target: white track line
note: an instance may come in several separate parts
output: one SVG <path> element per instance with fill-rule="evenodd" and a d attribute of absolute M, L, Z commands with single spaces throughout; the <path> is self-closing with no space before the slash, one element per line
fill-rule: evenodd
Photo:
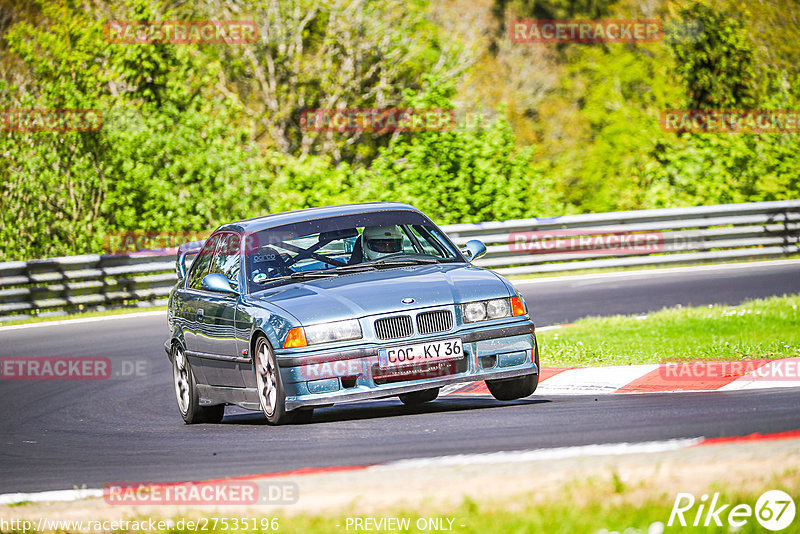
<path fill-rule="evenodd" d="M 13 330 L 42 327 L 66 325 L 95 322 L 128 318 L 152 317 L 161 315 L 166 316 L 167 310 L 160 310 L 158 311 L 138 312 L 132 313 L 81 318 L 59 320 L 53 321 L 48 321 L 26 324 L 4 326 L 0 326 L 0 332 Z"/>
<path fill-rule="evenodd" d="M 369 470 L 404 469 L 427 467 L 473 465 L 481 465 L 563 459 L 581 457 L 665 452 L 685 448 L 702 442 L 704 438 L 679 439 L 636 443 L 618 443 L 531 450 L 523 451 L 506 451 L 490 453 L 454 455 L 427 458 L 400 460 L 374 466 Z"/>
<path fill-rule="evenodd" d="M 618 278 L 657 275 L 679 274 L 688 272 L 743 269 L 754 267 L 767 267 L 800 264 L 800 259 L 791 259 L 789 260 L 780 260 L 710 265 L 647 269 L 606 273 L 598 273 L 578 275 L 551 276 L 536 278 L 510 280 L 514 286 L 533 284 L 567 282 L 574 281 L 613 278 Z"/>
<path fill-rule="evenodd" d="M 567 325 L 563 325 L 559 324 L 560 325 L 547 325 L 549 326 L 536 327 L 535 331 L 538 333 L 539 332 L 543 332 L 551 330 L 560 329 Z"/>
<path fill-rule="evenodd" d="M 18 493 L 4 494 L 0 495 L 0 505 L 6 505 L 24 502 L 65 502 L 78 500 L 93 497 L 103 497 L 103 489 L 74 489 L 72 490 L 61 490 L 32 493 Z"/>

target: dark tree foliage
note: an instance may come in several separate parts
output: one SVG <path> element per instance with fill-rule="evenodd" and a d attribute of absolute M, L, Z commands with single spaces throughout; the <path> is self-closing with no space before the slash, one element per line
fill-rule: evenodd
<path fill-rule="evenodd" d="M 756 70 L 754 45 L 748 34 L 748 29 L 739 15 L 726 13 L 712 7 L 703 2 L 695 2 L 680 11 L 680 18 L 695 23 L 701 30 L 690 39 L 682 38 L 672 39 L 670 44 L 675 57 L 676 69 L 686 88 L 687 93 L 686 108 L 691 109 L 726 109 L 749 108 L 758 104 L 758 85 Z"/>

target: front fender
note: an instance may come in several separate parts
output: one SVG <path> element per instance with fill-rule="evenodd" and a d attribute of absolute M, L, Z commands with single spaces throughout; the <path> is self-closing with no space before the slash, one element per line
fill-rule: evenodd
<path fill-rule="evenodd" d="M 249 321 L 248 349 L 251 363 L 254 340 L 259 335 L 265 336 L 273 348 L 280 348 L 289 330 L 300 325 L 299 320 L 284 309 L 269 302 L 259 301 L 253 302 L 243 299 L 239 310 L 242 314 L 242 320 Z"/>

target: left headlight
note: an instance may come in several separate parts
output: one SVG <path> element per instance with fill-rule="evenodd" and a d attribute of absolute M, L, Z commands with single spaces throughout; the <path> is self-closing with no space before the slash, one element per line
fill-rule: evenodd
<path fill-rule="evenodd" d="M 358 320 L 347 320 L 320 324 L 310 326 L 293 328 L 289 333 L 284 344 L 284 348 L 295 348 L 310 345 L 357 339 L 362 338 L 362 331 Z"/>
<path fill-rule="evenodd" d="M 473 302 L 462 304 L 462 314 L 465 323 L 470 323 L 516 316 L 524 315 L 526 311 L 519 297 L 495 299 Z"/>

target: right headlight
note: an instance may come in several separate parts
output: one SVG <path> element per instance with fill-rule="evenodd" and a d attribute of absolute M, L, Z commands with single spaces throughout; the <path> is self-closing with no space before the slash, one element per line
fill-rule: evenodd
<path fill-rule="evenodd" d="M 487 317 L 489 319 L 493 319 L 507 317 L 511 315 L 511 309 L 509 299 L 495 299 L 493 300 L 486 301 Z"/>

